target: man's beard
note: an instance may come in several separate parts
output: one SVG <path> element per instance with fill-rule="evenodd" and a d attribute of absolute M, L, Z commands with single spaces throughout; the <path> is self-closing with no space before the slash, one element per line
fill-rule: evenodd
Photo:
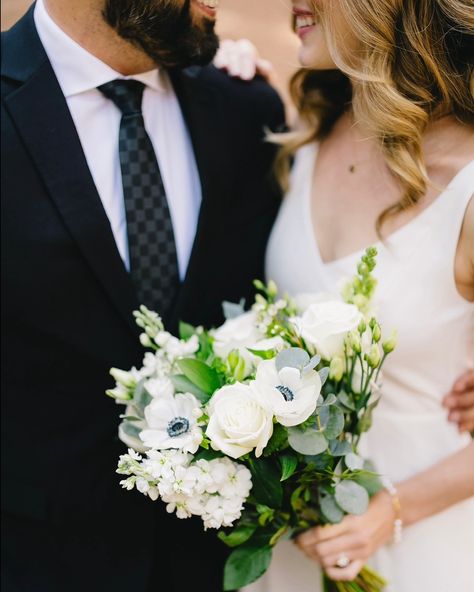
<path fill-rule="evenodd" d="M 204 18 L 198 23 L 193 22 L 191 7 L 191 0 L 106 0 L 103 14 L 106 21 L 120 36 L 141 49 L 158 65 L 167 68 L 182 68 L 193 65 L 205 65 L 211 62 L 217 50 L 219 43 L 217 36 L 214 30 L 215 26 L 213 21 Z"/>

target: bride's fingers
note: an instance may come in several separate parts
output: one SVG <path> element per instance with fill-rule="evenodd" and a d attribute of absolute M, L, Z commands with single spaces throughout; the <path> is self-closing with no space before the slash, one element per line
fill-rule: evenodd
<path fill-rule="evenodd" d="M 350 558 L 360 558 L 370 556 L 371 545 L 369 540 L 359 533 L 353 533 L 344 535 L 332 540 L 320 543 L 314 546 L 314 551 L 320 559 L 323 566 L 328 567 L 335 564 L 338 558 L 342 555 L 346 555 Z"/>
<path fill-rule="evenodd" d="M 323 541 L 331 539 L 340 536 L 345 533 L 350 529 L 353 516 L 346 516 L 341 523 L 334 525 L 330 525 L 313 528 L 301 534 L 296 540 L 298 546 L 302 547 L 314 545 Z"/>
<path fill-rule="evenodd" d="M 346 568 L 332 567 L 326 568 L 325 571 L 328 577 L 335 581 L 351 581 L 355 579 L 360 572 L 364 566 L 365 561 L 359 560 L 352 561 Z"/>

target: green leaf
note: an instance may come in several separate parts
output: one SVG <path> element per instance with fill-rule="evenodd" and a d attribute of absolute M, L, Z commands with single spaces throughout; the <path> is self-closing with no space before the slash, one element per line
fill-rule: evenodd
<path fill-rule="evenodd" d="M 280 508 L 282 503 L 283 491 L 280 481 L 280 472 L 270 459 L 261 458 L 259 459 L 249 459 L 249 467 L 252 474 L 252 495 L 258 503 L 263 504 L 271 508 Z"/>
<path fill-rule="evenodd" d="M 147 392 L 144 386 L 146 380 L 141 380 L 137 385 L 135 389 L 134 394 L 133 401 L 136 406 L 142 410 L 146 407 L 151 403 L 152 399 L 151 395 Z"/>
<path fill-rule="evenodd" d="M 328 440 L 332 440 L 338 437 L 343 430 L 345 421 L 344 414 L 340 408 L 334 404 L 328 407 L 322 407 L 319 412 L 321 423 L 324 429 L 324 434 Z"/>
<path fill-rule="evenodd" d="M 358 455 L 352 452 L 351 452 L 344 456 L 344 460 L 347 468 L 353 471 L 355 471 L 363 469 L 364 463 L 364 459 Z"/>
<path fill-rule="evenodd" d="M 191 325 L 187 323 L 181 321 L 179 324 L 179 333 L 180 339 L 188 341 L 196 332 L 196 328 Z"/>
<path fill-rule="evenodd" d="M 344 511 L 337 505 L 335 498 L 332 494 L 325 490 L 321 490 L 319 496 L 320 509 L 324 517 L 329 523 L 336 524 L 341 522 L 344 516 Z"/>
<path fill-rule="evenodd" d="M 130 437 L 134 438 L 140 441 L 141 442 L 139 438 L 139 434 L 143 431 L 143 427 L 139 427 L 134 424 L 134 423 L 126 421 L 125 421 L 121 424 L 121 428 L 126 435 Z"/>
<path fill-rule="evenodd" d="M 246 348 L 249 352 L 258 357 L 264 360 L 268 360 L 272 359 L 277 355 L 277 351 L 275 349 L 261 350 L 257 350 L 249 348 Z"/>
<path fill-rule="evenodd" d="M 289 441 L 290 445 L 295 451 L 305 455 L 318 455 L 325 451 L 328 447 L 328 441 L 323 434 L 312 429 L 310 429 L 303 431 L 297 428 L 289 428 L 288 431 Z"/>
<path fill-rule="evenodd" d="M 334 457 L 338 457 L 345 456 L 351 452 L 352 448 L 351 444 L 347 441 L 341 441 L 334 439 L 336 440 L 331 440 L 329 447 L 331 453 Z"/>
<path fill-rule="evenodd" d="M 176 362 L 180 369 L 187 378 L 202 391 L 208 395 L 212 395 L 221 385 L 219 377 L 216 371 L 203 362 L 190 358 L 182 358 Z"/>
<path fill-rule="evenodd" d="M 338 395 L 338 399 L 341 404 L 348 409 L 355 412 L 356 408 L 352 394 L 348 394 L 347 392 L 343 390 Z"/>
<path fill-rule="evenodd" d="M 213 450 L 214 449 L 200 449 L 196 454 L 193 459 L 193 463 L 198 461 L 199 460 L 205 460 L 209 461 L 214 460 L 218 458 L 222 458 L 224 456 L 222 452 Z"/>
<path fill-rule="evenodd" d="M 331 393 L 327 395 L 327 396 L 323 401 L 321 404 L 321 406 L 329 406 L 334 405 L 337 401 L 337 397 L 332 393 Z"/>
<path fill-rule="evenodd" d="M 353 480 L 344 480 L 336 485 L 335 492 L 335 498 L 338 505 L 347 513 L 359 515 L 364 513 L 367 511 L 369 503 L 369 496 L 367 490 Z"/>
<path fill-rule="evenodd" d="M 256 523 L 252 524 L 247 523 L 240 525 L 236 526 L 231 532 L 226 534 L 223 530 L 218 533 L 218 538 L 225 543 L 228 547 L 236 547 L 241 545 L 249 540 L 259 526 Z"/>
<path fill-rule="evenodd" d="M 290 478 L 294 473 L 298 465 L 298 461 L 296 457 L 288 455 L 283 455 L 280 459 L 282 470 L 282 475 L 280 481 L 282 482 Z"/>
<path fill-rule="evenodd" d="M 274 454 L 282 450 L 288 446 L 288 433 L 286 428 L 280 424 L 275 424 L 273 434 L 263 452 L 263 456 L 269 456 Z"/>
<path fill-rule="evenodd" d="M 254 546 L 249 544 L 245 546 L 240 547 L 233 551 L 227 560 L 224 571 L 224 591 L 227 592 L 241 588 L 254 582 L 264 574 L 270 565 L 272 554 L 272 548 L 269 546 Z"/>
<path fill-rule="evenodd" d="M 195 385 L 192 381 L 184 375 L 176 375 L 170 376 L 170 380 L 171 380 L 175 388 L 178 393 L 191 393 L 203 404 L 207 403 L 210 399 L 210 395 L 206 393 Z"/>

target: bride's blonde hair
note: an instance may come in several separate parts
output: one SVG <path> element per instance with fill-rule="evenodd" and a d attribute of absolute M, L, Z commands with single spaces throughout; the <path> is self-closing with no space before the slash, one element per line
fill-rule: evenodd
<path fill-rule="evenodd" d="M 341 114 L 351 106 L 355 117 L 379 141 L 388 167 L 405 191 L 401 199 L 382 213 L 377 223 L 378 233 L 387 217 L 415 205 L 426 192 L 429 181 L 422 150 L 422 138 L 428 122 L 450 114 L 462 123 L 474 124 L 474 68 L 472 52 L 474 45 L 474 11 L 470 0 L 336 0 L 339 11 L 361 44 L 360 52 L 347 56 L 338 40 L 332 2 L 330 11 L 321 10 L 319 2 L 312 1 L 325 26 L 330 52 L 339 70 L 319 71 L 303 68 L 296 73 L 291 82 L 291 93 L 305 130 L 279 136 L 282 147 L 277 164 L 283 185 L 287 185 L 289 157 L 302 145 L 325 137 Z"/>

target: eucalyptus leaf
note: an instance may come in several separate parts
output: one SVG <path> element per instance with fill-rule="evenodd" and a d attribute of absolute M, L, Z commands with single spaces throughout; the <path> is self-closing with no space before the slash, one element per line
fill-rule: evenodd
<path fill-rule="evenodd" d="M 272 556 L 272 550 L 271 546 L 259 546 L 248 544 L 239 547 L 230 554 L 225 565 L 224 574 L 224 592 L 227 592 L 241 588 L 252 583 L 261 577 L 266 571 L 270 564 Z"/>
<path fill-rule="evenodd" d="M 320 377 L 322 386 L 324 386 L 329 376 L 330 371 L 329 367 L 324 367 L 326 368 L 322 368 L 319 372 Z"/>
<path fill-rule="evenodd" d="M 338 400 L 343 406 L 352 411 L 356 411 L 356 407 L 352 395 L 343 390 L 338 395 Z"/>
<path fill-rule="evenodd" d="M 226 320 L 231 320 L 238 317 L 245 313 L 245 301 L 243 298 L 239 303 L 235 303 L 224 301 L 222 304 L 223 313 Z"/>
<path fill-rule="evenodd" d="M 344 512 L 338 505 L 336 501 L 334 496 L 325 490 L 321 490 L 319 496 L 319 503 L 321 512 L 326 520 L 330 523 L 335 524 L 340 523 L 344 517 Z"/>
<path fill-rule="evenodd" d="M 138 422 L 142 421 L 142 418 L 130 415 L 121 415 L 120 418 L 121 419 L 125 422 Z"/>
<path fill-rule="evenodd" d="M 335 394 L 331 393 L 322 401 L 321 406 L 328 406 L 333 405 L 337 402 L 337 398 Z"/>
<path fill-rule="evenodd" d="M 230 533 L 226 533 L 223 531 L 218 532 L 218 538 L 228 546 L 231 547 L 236 547 L 241 545 L 248 541 L 254 533 L 258 527 L 257 523 L 250 524 L 246 523 L 236 526 Z"/>
<path fill-rule="evenodd" d="M 353 452 L 349 452 L 344 458 L 345 463 L 348 469 L 355 471 L 363 469 L 364 465 L 364 459 L 358 455 Z"/>
<path fill-rule="evenodd" d="M 366 489 L 353 480 L 344 480 L 336 485 L 335 492 L 335 498 L 338 505 L 347 513 L 359 515 L 364 513 L 367 511 L 369 503 L 369 495 Z"/>
<path fill-rule="evenodd" d="M 346 441 L 340 441 L 335 439 L 330 441 L 329 447 L 331 454 L 335 457 L 340 457 L 345 456 L 352 451 L 352 447 L 350 443 Z"/>
<path fill-rule="evenodd" d="M 143 429 L 143 428 L 136 425 L 133 422 L 125 421 L 121 424 L 121 428 L 125 434 L 126 435 L 133 438 L 139 440 L 139 435 Z"/>
<path fill-rule="evenodd" d="M 369 496 L 373 496 L 376 493 L 383 489 L 383 485 L 379 475 L 370 472 L 363 471 L 353 476 L 352 479 L 368 491 Z"/>
<path fill-rule="evenodd" d="M 336 405 L 332 405 L 327 408 L 329 412 L 329 417 L 325 427 L 324 433 L 327 439 L 331 440 L 336 438 L 340 435 L 343 430 L 345 422 L 344 414 L 340 408 Z"/>
<path fill-rule="evenodd" d="M 210 395 L 206 393 L 199 388 L 192 382 L 183 374 L 181 375 L 174 375 L 170 377 L 175 389 L 179 393 L 191 393 L 203 404 L 207 403 L 210 398 Z"/>
<path fill-rule="evenodd" d="M 298 461 L 296 457 L 288 455 L 283 455 L 280 459 L 282 470 L 282 475 L 280 481 L 282 482 L 290 478 L 294 473 L 298 465 Z"/>
<path fill-rule="evenodd" d="M 310 356 L 305 350 L 295 347 L 283 350 L 279 353 L 276 358 L 276 367 L 278 371 L 279 371 L 286 367 L 291 367 L 296 368 L 302 371 L 306 365 L 310 362 Z"/>
<path fill-rule="evenodd" d="M 323 434 L 313 429 L 310 429 L 303 431 L 298 428 L 289 428 L 288 431 L 290 445 L 295 451 L 305 455 L 318 455 L 325 451 L 328 447 L 328 441 Z"/>
<path fill-rule="evenodd" d="M 304 367 L 302 371 L 303 374 L 306 374 L 315 369 L 320 362 L 322 358 L 318 355 L 314 355 L 310 360 Z"/>
<path fill-rule="evenodd" d="M 185 376 L 195 385 L 201 390 L 208 395 L 212 395 L 221 385 L 219 376 L 215 370 L 203 362 L 190 358 L 182 358 L 177 361 L 177 364 Z"/>
<path fill-rule="evenodd" d="M 147 391 L 144 385 L 146 381 L 142 379 L 135 388 L 133 400 L 133 405 L 137 406 L 143 410 L 146 407 L 151 403 L 152 399 L 151 395 Z"/>

